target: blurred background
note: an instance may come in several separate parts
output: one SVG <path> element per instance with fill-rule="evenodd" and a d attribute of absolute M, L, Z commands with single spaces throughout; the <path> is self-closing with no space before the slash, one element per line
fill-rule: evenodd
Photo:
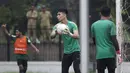
<path fill-rule="evenodd" d="M 53 26 L 58 22 L 56 17 L 57 13 L 57 9 L 62 8 L 67 8 L 69 12 L 68 15 L 68 19 L 74 21 L 79 27 L 79 4 L 80 0 L 0 0 L 0 24 L 6 23 L 8 31 L 12 34 L 15 34 L 15 29 L 19 27 L 21 28 L 25 35 L 29 36 L 29 37 L 34 44 L 39 48 L 40 52 L 40 54 L 35 54 L 35 52 L 29 47 L 28 56 L 29 54 L 29 61 L 35 61 L 39 62 L 48 61 L 61 61 L 63 52 L 63 41 L 62 41 L 60 36 L 56 37 L 56 39 L 52 40 L 50 38 L 48 33 L 51 31 Z M 130 11 L 130 0 L 122 0 L 122 21 L 123 19 L 122 26 L 122 39 L 123 37 L 122 50 L 123 59 L 125 62 L 129 62 L 130 60 L 130 19 L 129 21 L 130 15 L 129 17 Z M 101 6 L 106 5 L 110 6 L 112 11 L 111 16 L 111 20 L 115 22 L 116 20 L 116 15 L 115 11 L 116 11 L 115 3 L 116 5 L 115 0 L 89 0 L 89 24 L 91 27 L 91 24 L 100 18 L 99 10 Z M 11 61 L 15 61 L 15 57 L 13 53 L 13 41 L 3 33 L 2 28 L 0 28 L 0 61 L 11 62 Z M 27 12 L 32 9 L 32 6 L 36 7 L 33 9 L 37 12 L 36 19 L 35 27 L 33 28 L 27 28 L 29 27 L 28 22 L 29 24 L 29 20 L 27 16 Z M 91 38 L 90 36 L 89 45 L 90 43 L 89 54 L 89 60 L 92 67 L 91 68 L 94 72 L 95 68 L 95 49 Z M 49 13 L 50 14 L 46 14 L 46 18 L 43 17 L 41 13 L 43 11 L 48 11 Z M 41 23 L 42 21 L 44 21 L 42 22 L 48 21 L 48 24 L 46 25 Z M 28 32 L 30 29 L 30 33 Z"/>

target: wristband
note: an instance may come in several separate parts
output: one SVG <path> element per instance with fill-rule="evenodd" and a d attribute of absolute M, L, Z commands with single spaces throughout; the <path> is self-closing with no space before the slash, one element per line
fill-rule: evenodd
<path fill-rule="evenodd" d="M 121 54 L 119 49 L 118 51 L 116 51 L 117 54 Z"/>
<path fill-rule="evenodd" d="M 69 33 L 69 34 L 72 38 L 73 34 L 70 32 Z"/>

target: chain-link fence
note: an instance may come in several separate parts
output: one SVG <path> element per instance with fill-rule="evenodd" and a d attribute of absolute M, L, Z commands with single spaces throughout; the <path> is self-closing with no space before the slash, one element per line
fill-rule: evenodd
<path fill-rule="evenodd" d="M 28 46 L 28 56 L 30 61 L 61 61 L 63 53 L 63 40 L 62 42 L 60 35 L 59 37 L 55 37 L 57 38 L 53 40 L 41 40 L 39 36 L 39 38 L 36 39 L 38 39 L 40 43 L 35 42 L 33 43 L 40 51 L 40 53 L 38 54 L 36 53 L 34 49 L 33 50 L 31 46 Z M 7 38 L 5 34 L 3 32 L 1 28 L 0 31 L 0 51 L 1 49 L 0 54 L 0 61 L 14 61 L 16 60 L 14 52 L 14 48 L 13 45 L 14 41 L 10 40 L 12 39 Z M 89 55 L 90 53 L 89 57 L 90 55 L 89 59 L 90 57 L 90 62 L 95 62 L 95 50 L 94 46 L 95 47 L 92 42 L 90 42 L 90 45 L 89 52 L 90 50 Z M 91 41 L 93 40 L 89 40 Z"/>
<path fill-rule="evenodd" d="M 32 43 L 40 50 L 40 53 L 38 54 L 37 55 L 35 51 L 29 44 L 28 49 L 28 54 L 29 60 L 34 61 L 60 61 L 61 59 L 61 58 L 63 51 L 62 46 L 62 42 L 58 41 L 61 40 L 60 37 L 56 37 L 58 38 L 55 40 L 47 40 L 43 41 L 39 40 L 39 43 L 35 42 Z M 14 46 L 14 41 L 7 37 L 6 36 L 2 31 L 2 29 L 0 29 L 1 30 L 0 35 L 0 51 L 1 49 L 0 54 L 1 54 L 0 57 L 0 61 L 12 61 L 16 60 L 15 57 L 14 52 L 13 54 L 14 50 L 14 48 L 13 44 Z"/>

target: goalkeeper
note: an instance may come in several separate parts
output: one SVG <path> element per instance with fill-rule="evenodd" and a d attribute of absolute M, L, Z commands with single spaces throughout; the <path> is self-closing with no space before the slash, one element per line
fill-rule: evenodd
<path fill-rule="evenodd" d="M 62 39 L 64 43 L 64 54 L 62 60 L 62 73 L 68 73 L 69 69 L 69 68 L 73 62 L 73 66 L 75 73 L 81 73 L 80 70 L 79 66 L 80 62 L 80 49 L 78 40 L 79 36 L 78 29 L 77 25 L 73 22 L 68 20 L 67 17 L 67 13 L 68 13 L 67 9 L 59 9 L 57 14 L 57 18 L 59 21 L 59 23 L 62 23 L 68 26 L 68 30 L 67 28 L 64 32 L 59 33 L 58 31 L 57 33 L 57 26 L 56 24 L 53 28 L 53 30 L 51 34 L 51 38 L 55 38 L 57 34 L 58 35 L 61 35 L 62 37 Z"/>

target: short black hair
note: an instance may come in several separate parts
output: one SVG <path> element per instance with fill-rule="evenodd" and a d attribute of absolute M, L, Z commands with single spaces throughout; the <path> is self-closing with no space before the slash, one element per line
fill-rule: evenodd
<path fill-rule="evenodd" d="M 68 10 L 64 8 L 60 8 L 59 10 L 58 8 L 58 12 L 62 12 L 66 14 L 68 14 Z"/>
<path fill-rule="evenodd" d="M 103 6 L 100 11 L 102 16 L 107 16 L 105 17 L 110 16 L 111 10 L 108 6 Z"/>
<path fill-rule="evenodd" d="M 23 34 L 25 34 L 25 32 L 23 28 L 19 27 L 15 27 L 15 32 L 18 31 L 22 33 Z"/>

